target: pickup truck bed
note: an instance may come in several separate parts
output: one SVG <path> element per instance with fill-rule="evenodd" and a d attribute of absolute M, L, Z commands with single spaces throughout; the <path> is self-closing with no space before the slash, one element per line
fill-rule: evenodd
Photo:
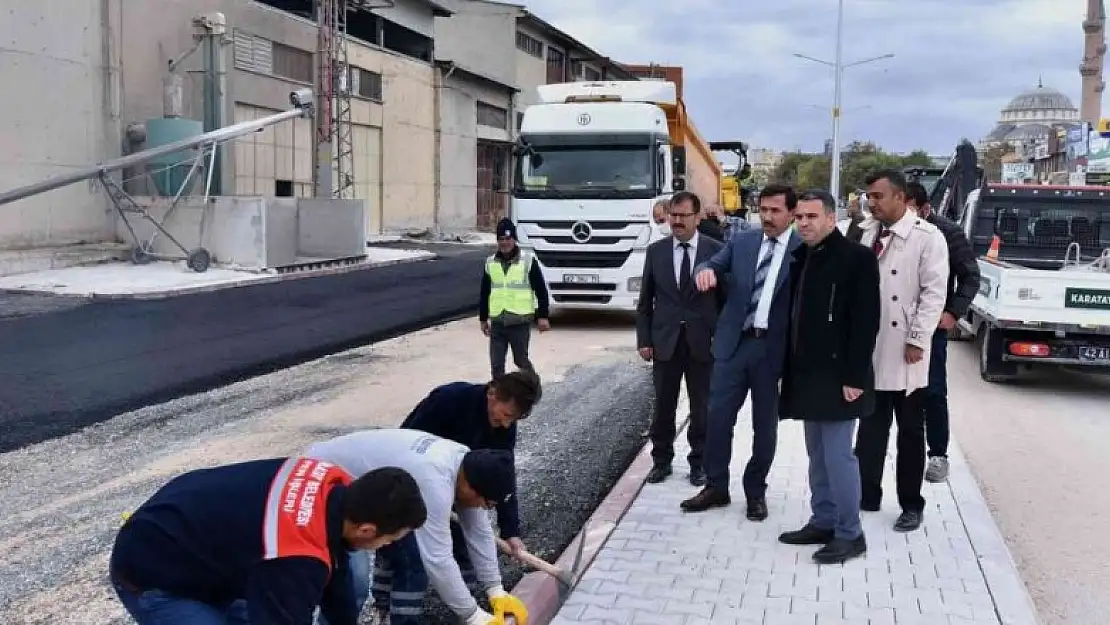
<path fill-rule="evenodd" d="M 982 278 L 979 292 L 966 319 L 961 320 L 960 329 L 980 340 L 980 373 L 987 381 L 1003 381 L 1015 375 L 1020 363 L 1060 364 L 1082 366 L 1110 367 L 1110 272 L 1073 266 L 1057 270 L 1034 269 L 1004 261 L 981 258 L 979 264 Z"/>

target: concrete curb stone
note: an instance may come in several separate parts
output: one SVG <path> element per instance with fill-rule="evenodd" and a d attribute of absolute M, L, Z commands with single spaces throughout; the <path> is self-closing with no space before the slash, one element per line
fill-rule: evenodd
<path fill-rule="evenodd" d="M 96 301 L 141 300 L 159 300 L 178 296 L 275 283 L 285 281 L 343 274 L 351 272 L 367 270 L 394 265 L 441 260 L 441 255 L 429 253 L 431 255 L 345 265 L 329 268 L 269 275 L 252 280 L 176 288 L 138 293 L 101 294 L 93 293 L 80 294 L 70 293 L 51 293 L 38 289 L 12 288 L 0 288 L 0 293 L 18 295 L 47 295 L 55 297 Z"/>

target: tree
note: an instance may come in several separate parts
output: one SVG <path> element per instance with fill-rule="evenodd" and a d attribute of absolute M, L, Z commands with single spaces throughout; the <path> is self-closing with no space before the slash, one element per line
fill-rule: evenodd
<path fill-rule="evenodd" d="M 856 189 L 863 188 L 868 175 L 882 169 L 900 169 L 911 166 L 927 166 L 932 164 L 932 158 L 923 150 L 916 150 L 906 155 L 898 155 L 885 152 L 874 143 L 856 141 L 843 148 L 841 155 L 841 197 Z M 770 177 L 770 181 L 790 184 L 800 189 L 816 188 L 827 189 L 830 183 L 830 158 L 823 154 L 793 152 L 785 155 Z"/>

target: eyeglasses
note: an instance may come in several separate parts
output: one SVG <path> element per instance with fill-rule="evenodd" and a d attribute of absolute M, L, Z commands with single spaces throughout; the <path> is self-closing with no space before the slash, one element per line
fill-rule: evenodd
<path fill-rule="evenodd" d="M 668 214 L 674 218 L 686 218 L 693 217 L 697 215 L 697 213 L 678 213 L 672 212 Z"/>

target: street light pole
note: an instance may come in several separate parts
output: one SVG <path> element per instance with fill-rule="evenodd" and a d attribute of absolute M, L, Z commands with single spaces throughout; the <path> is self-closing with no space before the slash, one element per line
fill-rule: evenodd
<path fill-rule="evenodd" d="M 830 178 L 830 191 L 834 198 L 839 200 L 840 186 L 841 153 L 840 134 L 840 123 L 842 99 L 843 65 L 843 18 L 844 0 L 838 0 L 836 42 L 834 99 L 832 115 L 832 148 Z"/>
<path fill-rule="evenodd" d="M 836 39 L 836 51 L 835 62 L 830 62 L 801 54 L 795 53 L 795 57 L 832 67 L 834 71 L 834 99 L 832 113 L 832 152 L 830 168 L 830 191 L 835 198 L 839 198 L 840 185 L 841 161 L 840 121 L 842 110 L 842 91 L 843 73 L 845 69 L 885 59 L 893 58 L 895 54 L 886 54 L 857 61 L 847 64 L 843 64 L 843 20 L 844 0 L 838 0 Z"/>

